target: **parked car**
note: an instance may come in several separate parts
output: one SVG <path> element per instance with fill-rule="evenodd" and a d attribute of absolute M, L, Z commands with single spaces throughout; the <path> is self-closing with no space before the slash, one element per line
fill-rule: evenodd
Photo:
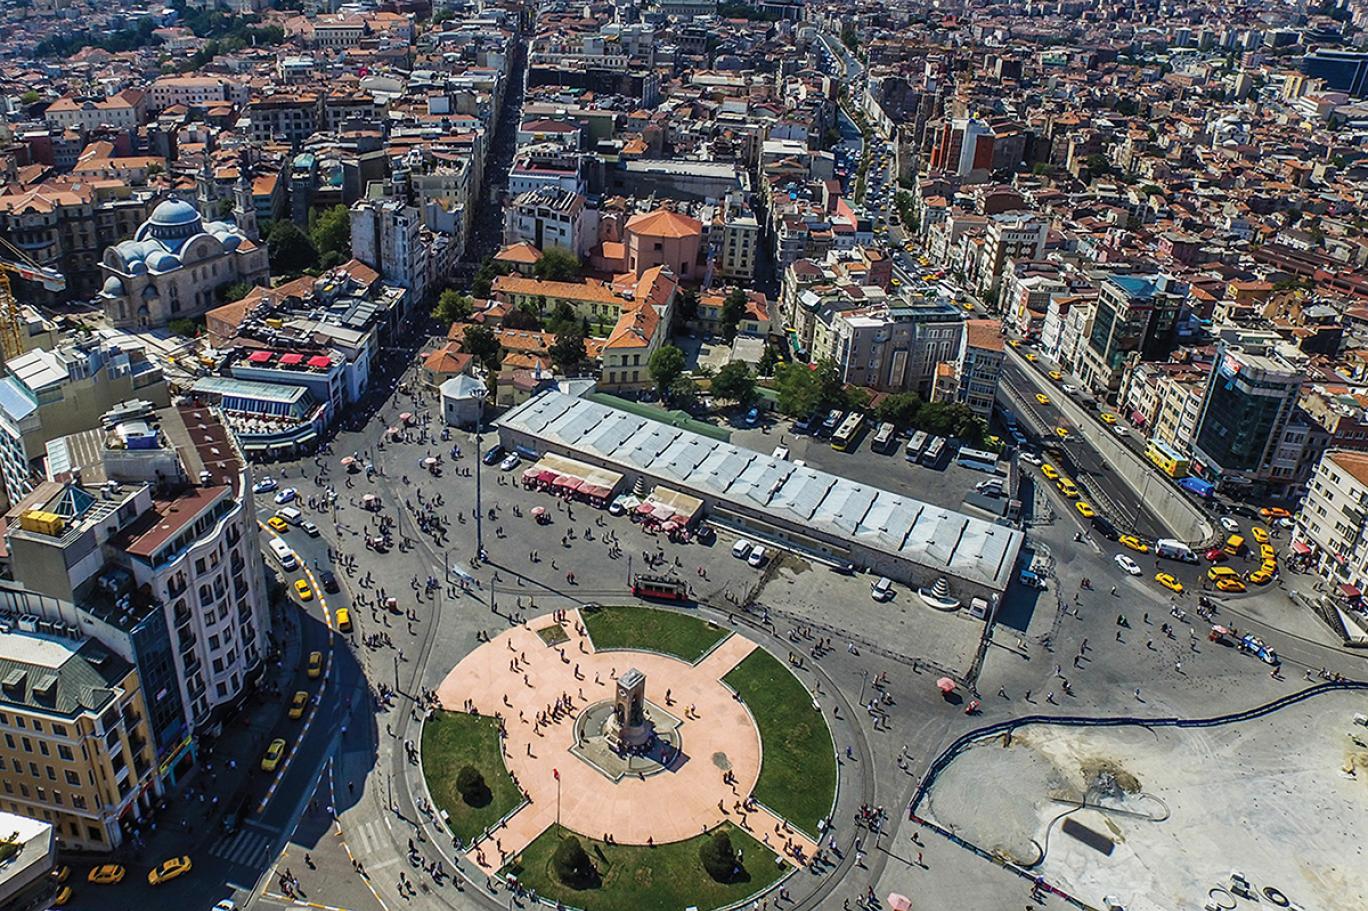
<path fill-rule="evenodd" d="M 751 551 L 746 560 L 750 566 L 757 568 L 761 567 L 766 562 L 767 556 L 767 549 L 762 545 L 756 545 Z"/>
<path fill-rule="evenodd" d="M 498 464 L 501 471 L 510 471 L 514 469 L 520 464 L 521 460 L 520 456 L 516 453 L 511 453 Z"/>
<path fill-rule="evenodd" d="M 309 537 L 317 537 L 320 535 L 320 531 L 318 527 L 314 522 L 307 520 L 300 523 L 300 527 Z"/>
<path fill-rule="evenodd" d="M 273 491 L 277 489 L 279 483 L 273 478 L 269 476 L 262 478 L 253 485 L 253 493 L 265 493 Z"/>
<path fill-rule="evenodd" d="M 336 593 L 340 590 L 337 579 L 333 572 L 329 570 L 323 570 L 319 573 L 318 577 L 326 593 Z"/>
<path fill-rule="evenodd" d="M 297 496 L 297 490 L 292 487 L 278 491 L 274 498 L 274 502 L 279 505 L 287 504 L 295 500 Z"/>
<path fill-rule="evenodd" d="M 1137 576 L 1141 574 L 1141 570 L 1137 563 L 1129 557 L 1123 554 L 1116 554 L 1113 561 L 1124 571 L 1133 576 Z"/>
<path fill-rule="evenodd" d="M 482 460 L 485 465 L 494 465 L 501 461 L 507 451 L 500 445 L 495 445 L 484 453 Z"/>
<path fill-rule="evenodd" d="M 734 543 L 731 550 L 732 555 L 737 558 L 746 558 L 751 551 L 754 545 L 747 539 L 741 538 Z"/>

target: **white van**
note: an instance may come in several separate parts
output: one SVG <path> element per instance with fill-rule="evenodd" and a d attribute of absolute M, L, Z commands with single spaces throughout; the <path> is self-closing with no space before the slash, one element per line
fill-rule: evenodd
<path fill-rule="evenodd" d="M 278 538 L 271 538 L 269 544 L 271 551 L 286 571 L 294 571 L 299 565 L 295 554 L 291 548 L 282 540 Z"/>
<path fill-rule="evenodd" d="M 279 508 L 275 514 L 291 525 L 298 527 L 303 520 L 302 514 L 300 510 L 294 507 L 287 506 Z"/>
<path fill-rule="evenodd" d="M 871 585 L 871 597 L 878 602 L 885 602 L 891 599 L 893 595 L 892 581 L 886 577 L 881 577 Z"/>

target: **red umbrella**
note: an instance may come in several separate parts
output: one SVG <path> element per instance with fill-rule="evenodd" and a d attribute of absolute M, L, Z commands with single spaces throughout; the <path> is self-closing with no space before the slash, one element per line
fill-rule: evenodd
<path fill-rule="evenodd" d="M 954 681 L 947 677 L 940 677 L 937 682 L 937 686 L 941 692 L 947 694 L 954 691 L 957 687 L 957 685 Z"/>
<path fill-rule="evenodd" d="M 909 898 L 904 895 L 897 893 L 890 893 L 887 899 L 891 911 L 910 911 L 912 906 Z"/>

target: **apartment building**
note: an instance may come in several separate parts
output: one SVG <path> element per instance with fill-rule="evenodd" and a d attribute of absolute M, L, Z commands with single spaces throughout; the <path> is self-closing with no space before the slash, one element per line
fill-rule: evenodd
<path fill-rule="evenodd" d="M 421 234 L 423 227 L 421 211 L 396 198 L 381 197 L 358 200 L 351 208 L 350 215 L 352 253 L 356 259 L 376 270 L 387 280 L 409 290 L 415 298 L 421 299 L 427 294 L 431 277 L 428 245 L 424 243 Z"/>
<path fill-rule="evenodd" d="M 1187 284 L 1165 275 L 1120 275 L 1110 277 L 1102 282 L 1089 337 L 1078 366 L 1079 376 L 1092 390 L 1113 401 L 1119 391 L 1125 369 L 1132 360 L 1166 361 L 1175 347 L 1177 321 L 1187 294 Z"/>
<path fill-rule="evenodd" d="M 549 186 L 519 194 L 504 209 L 503 244 L 510 245 L 526 242 L 541 250 L 556 245 L 583 257 L 595 239 L 598 220 L 596 210 L 588 209 L 583 195 L 553 186 Z"/>
<path fill-rule="evenodd" d="M 739 282 L 750 282 L 754 277 L 760 240 L 760 229 L 759 222 L 752 209 L 739 194 L 729 194 L 723 205 L 719 216 L 720 224 L 720 245 L 716 259 L 719 274 L 723 279 Z"/>
<path fill-rule="evenodd" d="M 829 321 L 820 318 L 813 337 L 812 358 L 816 361 L 828 356 L 839 366 L 844 383 L 888 392 L 911 391 L 929 398 L 939 363 L 959 361 L 965 339 L 963 312 L 958 307 L 939 301 L 891 299 L 877 307 L 830 313 Z"/>
<path fill-rule="evenodd" d="M 44 112 L 44 120 L 50 128 L 61 130 L 71 129 L 84 134 L 103 127 L 108 127 L 125 131 L 134 129 L 141 123 L 146 110 L 147 95 L 140 90 L 128 89 L 109 97 L 96 99 L 65 96 L 54 101 Z"/>
<path fill-rule="evenodd" d="M 982 258 L 977 265 L 976 286 L 985 295 L 997 295 L 1008 263 L 1015 260 L 1037 260 L 1044 257 L 1049 221 L 1031 213 L 1021 212 L 1005 212 L 987 217 Z"/>
<path fill-rule="evenodd" d="M 68 282 L 66 292 L 46 292 L 36 283 L 26 283 L 24 299 L 35 304 L 53 304 L 63 297 L 88 299 L 98 292 L 104 277 L 99 265 L 104 249 L 132 235 L 149 214 L 156 197 L 151 189 L 134 189 L 122 180 L 66 177 L 27 187 L 0 188 L 0 237 L 22 250 L 36 262 L 62 273 Z"/>
<path fill-rule="evenodd" d="M 1295 518 L 1291 548 L 1296 555 L 1309 563 L 1315 572 L 1339 595 L 1358 599 L 1368 587 L 1368 453 L 1333 450 L 1324 454 L 1312 475 L 1303 504 Z"/>
<path fill-rule="evenodd" d="M 297 94 L 278 93 L 255 98 L 248 104 L 246 112 L 249 120 L 250 137 L 253 142 L 263 143 L 279 140 L 297 146 L 319 129 L 322 112 L 322 100 L 319 95 L 306 92 Z"/>
<path fill-rule="evenodd" d="M 99 427 L 53 441 L 50 477 L 9 512 L 5 538 L 16 586 L 0 590 L 0 611 L 38 618 L 39 624 L 92 636 L 135 667 L 144 687 L 158 695 L 147 707 L 157 775 L 172 780 L 194 762 L 199 735 L 215 732 L 244 702 L 269 650 L 269 605 L 258 544 L 250 471 L 222 414 L 196 402 L 160 409 L 134 400 L 106 414 Z"/>
<path fill-rule="evenodd" d="M 1005 346 L 1001 323 L 995 320 L 974 319 L 963 322 L 964 338 L 956 368 L 958 380 L 957 400 L 967 405 L 974 413 L 987 420 L 991 417 L 1005 357 Z"/>
<path fill-rule="evenodd" d="M 224 103 L 245 104 L 250 98 L 249 92 L 245 85 L 219 77 L 191 75 L 185 76 L 163 76 L 154 81 L 148 89 L 153 109 L 163 109 L 176 105 L 185 105 L 189 107 L 201 107 Z"/>
<path fill-rule="evenodd" d="M 67 342 L 53 349 L 35 349 L 6 362 L 0 382 L 0 473 L 3 477 L 3 491 L 8 502 L 15 503 L 30 492 L 42 466 L 49 441 L 97 425 L 100 416 L 119 402 L 138 397 L 163 407 L 169 404 L 169 392 L 161 369 L 151 362 L 141 348 L 125 349 L 113 344 L 86 342 Z"/>
<path fill-rule="evenodd" d="M 0 806 L 9 812 L 51 823 L 60 849 L 106 853 L 122 845 L 127 835 L 125 826 L 139 823 L 164 792 L 156 768 L 145 697 L 135 667 L 96 640 L 38 630 L 38 620 L 30 615 L 0 633 Z"/>

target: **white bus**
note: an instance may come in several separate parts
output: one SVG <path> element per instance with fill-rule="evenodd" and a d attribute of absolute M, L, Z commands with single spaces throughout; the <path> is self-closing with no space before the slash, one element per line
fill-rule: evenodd
<path fill-rule="evenodd" d="M 922 455 L 920 460 L 922 464 L 928 467 L 936 467 L 940 463 L 946 447 L 946 441 L 944 437 L 936 436 L 931 439 L 930 443 Z"/>
<path fill-rule="evenodd" d="M 884 422 L 879 427 L 872 445 L 875 451 L 882 452 L 891 452 L 896 446 L 896 428 L 894 424 L 890 422 Z"/>
<path fill-rule="evenodd" d="M 930 436 L 924 431 L 918 430 L 913 434 L 906 447 L 905 452 L 905 457 L 908 462 L 914 463 L 918 462 L 926 446 Z"/>
<path fill-rule="evenodd" d="M 832 437 L 832 448 L 839 451 L 848 451 L 856 441 L 865 421 L 865 414 L 858 412 L 851 412 L 843 421 Z"/>

